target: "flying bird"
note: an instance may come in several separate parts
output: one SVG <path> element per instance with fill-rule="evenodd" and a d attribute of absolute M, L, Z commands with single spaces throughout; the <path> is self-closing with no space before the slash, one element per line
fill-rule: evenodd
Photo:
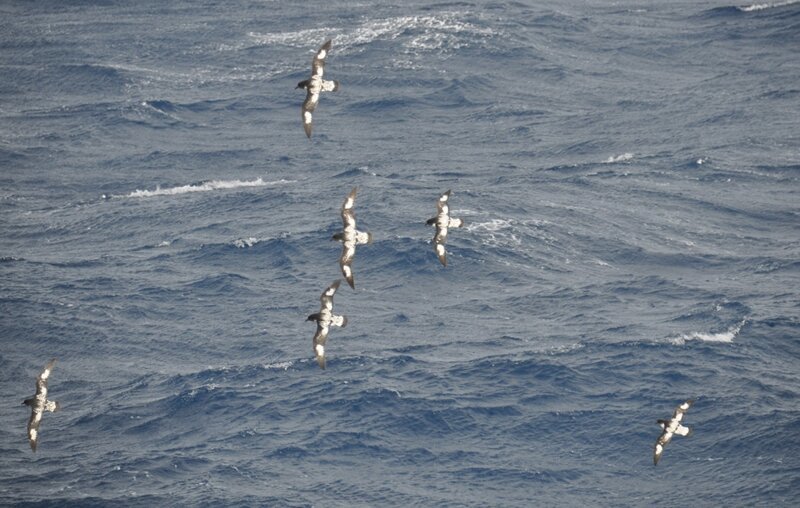
<path fill-rule="evenodd" d="M 437 215 L 426 222 L 427 225 L 436 225 L 436 233 L 433 239 L 434 248 L 442 265 L 446 267 L 447 263 L 445 245 L 447 238 L 449 228 L 460 227 L 464 226 L 464 220 L 457 218 L 451 218 L 449 215 L 449 209 L 448 200 L 452 191 L 448 190 L 440 196 L 437 202 Z"/>
<path fill-rule="evenodd" d="M 371 244 L 373 238 L 371 233 L 358 231 L 356 228 L 356 220 L 354 208 L 357 188 L 353 188 L 349 195 L 345 198 L 341 210 L 341 214 L 343 225 L 343 230 L 333 235 L 331 240 L 336 240 L 342 243 L 342 252 L 340 258 L 340 265 L 342 273 L 350 287 L 354 289 L 354 280 L 352 264 L 356 251 L 356 245 Z"/>
<path fill-rule="evenodd" d="M 34 396 L 24 400 L 22 404 L 26 405 L 31 407 L 31 415 L 27 427 L 28 436 L 31 448 L 34 452 L 36 451 L 39 437 L 39 428 L 44 411 L 54 412 L 60 409 L 59 402 L 47 400 L 48 388 L 48 379 L 57 360 L 52 359 L 45 367 L 37 379 L 36 386 L 36 392 Z"/>
<path fill-rule="evenodd" d="M 301 110 L 304 129 L 308 138 L 312 137 L 313 121 L 312 115 L 318 103 L 321 92 L 337 91 L 339 87 L 338 81 L 332 80 L 324 80 L 323 76 L 326 57 L 331 48 L 332 41 L 328 39 L 320 48 L 316 54 L 312 62 L 312 74 L 309 79 L 299 82 L 296 88 L 307 89 L 307 94 L 302 106 Z"/>
<path fill-rule="evenodd" d="M 689 436 L 691 433 L 691 429 L 681 424 L 684 414 L 691 406 L 695 401 L 691 399 L 677 406 L 674 412 L 672 418 L 668 420 L 662 419 L 656 420 L 663 430 L 655 444 L 654 451 L 654 465 L 658 464 L 665 446 L 671 441 L 672 437 L 676 434 L 680 436 Z"/>
<path fill-rule="evenodd" d="M 307 321 L 317 321 L 317 329 L 313 338 L 313 347 L 316 358 L 319 365 L 323 370 L 326 366 L 325 351 L 325 345 L 329 331 L 330 326 L 346 327 L 347 321 L 346 316 L 333 314 L 333 297 L 340 284 L 340 280 L 336 280 L 327 288 L 322 293 L 320 297 L 321 305 L 319 312 L 308 316 Z"/>

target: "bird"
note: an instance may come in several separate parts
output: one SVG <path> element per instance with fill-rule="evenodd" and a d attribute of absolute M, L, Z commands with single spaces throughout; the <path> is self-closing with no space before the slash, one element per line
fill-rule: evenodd
<path fill-rule="evenodd" d="M 299 82 L 296 88 L 301 88 L 307 90 L 307 94 L 301 109 L 301 114 L 306 135 L 310 140 L 313 127 L 313 120 L 312 115 L 318 103 L 321 92 L 337 91 L 339 88 L 339 82 L 335 80 L 324 80 L 323 76 L 326 57 L 331 48 L 332 40 L 328 39 L 320 48 L 316 54 L 312 62 L 312 74 L 310 78 L 303 81 Z"/>
<path fill-rule="evenodd" d="M 342 273 L 350 287 L 354 289 L 354 279 L 352 267 L 352 263 L 356 252 L 356 245 L 372 244 L 373 237 L 371 233 L 358 231 L 356 228 L 356 222 L 354 206 L 357 190 L 355 186 L 344 201 L 341 210 L 341 214 L 343 225 L 343 230 L 333 235 L 331 239 L 342 243 L 342 252 L 340 258 L 340 265 Z"/>
<path fill-rule="evenodd" d="M 685 413 L 692 405 L 695 401 L 691 399 L 679 405 L 675 410 L 670 420 L 658 419 L 657 422 L 662 428 L 662 432 L 655 444 L 654 451 L 654 465 L 658 464 L 665 446 L 671 441 L 673 435 L 688 436 L 691 434 L 691 429 L 680 424 Z"/>
<path fill-rule="evenodd" d="M 51 359 L 47 364 L 37 378 L 36 387 L 36 392 L 34 396 L 23 401 L 22 404 L 31 407 L 31 415 L 27 427 L 27 431 L 30 445 L 33 452 L 36 452 L 39 436 L 39 427 L 44 411 L 54 412 L 60 410 L 60 403 L 53 401 L 47 399 L 48 389 L 48 379 L 57 360 Z"/>
<path fill-rule="evenodd" d="M 313 338 L 313 349 L 320 368 L 326 369 L 325 346 L 330 326 L 346 327 L 347 323 L 347 317 L 342 315 L 333 315 L 333 297 L 340 284 L 340 279 L 338 279 L 322 292 L 320 297 L 321 305 L 319 312 L 308 316 L 307 321 L 317 321 L 317 329 Z"/>
<path fill-rule="evenodd" d="M 434 248 L 442 265 L 446 267 L 447 263 L 445 245 L 447 238 L 449 228 L 464 226 L 464 220 L 457 218 L 451 218 L 449 215 L 449 208 L 448 201 L 452 190 L 448 190 L 440 196 L 437 202 L 437 207 L 438 211 L 436 216 L 427 220 L 426 225 L 436 225 L 436 233 L 433 239 Z"/>

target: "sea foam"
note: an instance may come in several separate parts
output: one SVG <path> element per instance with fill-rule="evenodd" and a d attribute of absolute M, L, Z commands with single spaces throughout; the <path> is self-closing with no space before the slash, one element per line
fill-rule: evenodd
<path fill-rule="evenodd" d="M 684 345 L 687 341 L 694 340 L 698 340 L 706 342 L 731 343 L 738 335 L 746 322 L 745 318 L 741 322 L 725 331 L 713 333 L 692 332 L 668 339 L 669 342 L 675 345 Z"/>
<path fill-rule="evenodd" d="M 204 192 L 240 188 L 270 186 L 291 183 L 289 180 L 265 181 L 260 177 L 254 180 L 214 180 L 205 182 L 198 184 L 190 184 L 181 186 L 166 188 L 162 188 L 157 186 L 155 190 L 136 190 L 122 197 L 139 198 L 145 198 L 157 196 L 169 196 L 195 192 Z"/>

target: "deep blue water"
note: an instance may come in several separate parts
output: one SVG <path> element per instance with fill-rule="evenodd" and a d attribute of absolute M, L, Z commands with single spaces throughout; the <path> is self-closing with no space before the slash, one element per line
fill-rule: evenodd
<path fill-rule="evenodd" d="M 102 0 L 63 2 L 3 2 L 0 17 L 0 504 L 174 506 L 792 506 L 800 492 L 800 2 L 735 3 L 720 1 L 409 2 L 401 6 L 372 2 L 180 2 Z M 349 316 L 348 327 L 330 331 L 327 370 L 317 368 L 311 345 L 320 292 L 339 276 L 339 206 L 354 185 L 359 228 L 373 232 L 375 242 L 357 249 L 355 291 L 343 284 L 335 298 L 335 311 Z M 302 132 L 298 81 L 308 77 L 312 55 L 328 37 L 334 40 L 325 75 L 340 82 L 340 91 L 322 95 L 311 142 Z M 32 454 L 26 439 L 27 408 L 19 402 L 33 393 L 35 378 L 49 358 L 58 358 L 49 393 L 64 409 L 44 416 L 38 452 Z M 452 188 L 451 213 L 468 223 L 448 236 L 448 268 L 441 267 L 430 243 L 436 198 Z M 697 400 L 685 418 L 694 435 L 672 440 L 657 468 L 651 463 L 657 423 L 690 396 Z"/>

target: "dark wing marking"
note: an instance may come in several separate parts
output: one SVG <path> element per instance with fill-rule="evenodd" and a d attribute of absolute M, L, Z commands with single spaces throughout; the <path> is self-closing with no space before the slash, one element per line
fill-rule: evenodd
<path fill-rule="evenodd" d="M 695 400 L 691 399 L 677 406 L 674 411 L 671 420 L 658 419 L 657 421 L 663 429 L 654 446 L 654 466 L 658 463 L 665 447 L 671 440 L 674 435 L 688 436 L 691 432 L 689 428 L 679 424 L 684 414 L 693 404 Z"/>
<path fill-rule="evenodd" d="M 341 271 L 347 282 L 350 287 L 354 289 L 354 277 L 353 273 L 352 264 L 355 248 L 348 251 L 346 247 L 343 247 L 343 251 L 342 256 L 340 260 L 340 265 Z"/>
<path fill-rule="evenodd" d="M 316 54 L 312 62 L 312 75 L 317 75 L 321 77 L 324 72 L 325 59 L 327 55 L 331 48 L 332 40 L 328 39 L 320 48 Z"/>
<path fill-rule="evenodd" d="M 310 138 L 313 130 L 313 116 L 312 114 L 316 107 L 319 101 L 319 93 L 313 93 L 309 88 L 306 98 L 303 103 L 301 110 L 301 117 L 303 121 L 303 127 L 308 138 Z"/>
<path fill-rule="evenodd" d="M 333 297 L 340 284 L 340 280 L 338 279 L 325 289 L 321 295 L 320 299 L 323 309 L 328 308 L 326 309 L 331 310 L 333 306 Z"/>
<path fill-rule="evenodd" d="M 344 221 L 344 214 L 346 210 L 352 210 L 354 206 L 357 192 L 357 187 L 354 187 L 345 199 L 342 206 L 342 211 L 343 219 Z M 346 226 L 346 221 L 345 224 Z"/>
<path fill-rule="evenodd" d="M 27 429 L 28 436 L 31 449 L 35 452 L 37 447 L 38 441 L 39 427 L 43 413 L 43 409 L 37 410 L 37 407 L 32 407 L 31 414 L 28 422 Z"/>
<path fill-rule="evenodd" d="M 690 399 L 680 405 L 674 410 L 672 418 L 675 419 L 682 419 L 683 414 L 691 407 L 695 400 Z"/>
<path fill-rule="evenodd" d="M 47 405 L 48 379 L 57 360 L 51 359 L 37 378 L 36 387 L 36 393 L 34 397 L 23 402 L 31 407 L 31 414 L 27 426 L 27 432 L 31 449 L 35 452 L 37 447 L 39 434 L 39 428 L 43 414 Z"/>
<path fill-rule="evenodd" d="M 349 228 L 355 230 L 356 226 L 356 220 L 354 211 L 351 209 L 342 209 L 341 216 L 343 224 L 345 230 Z"/>
<path fill-rule="evenodd" d="M 317 324 L 317 329 L 313 338 L 313 347 L 316 359 L 319 365 L 322 369 L 325 369 L 325 352 L 324 348 L 327 338 L 329 327 L 323 325 L 320 321 Z"/>

